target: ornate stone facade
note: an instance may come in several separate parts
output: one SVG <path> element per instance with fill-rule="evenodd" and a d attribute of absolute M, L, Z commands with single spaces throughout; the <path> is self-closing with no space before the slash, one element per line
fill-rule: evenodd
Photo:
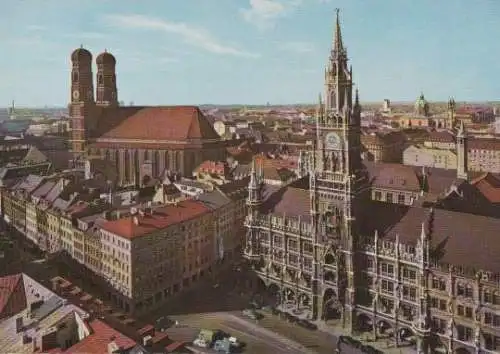
<path fill-rule="evenodd" d="M 456 352 L 493 353 L 500 349 L 500 273 L 494 256 L 487 261 L 463 251 L 470 237 L 484 237 L 482 252 L 491 253 L 487 245 L 495 245 L 495 236 L 483 236 L 480 230 L 495 229 L 500 223 L 498 219 L 474 216 L 470 222 L 478 225 L 477 234 L 470 234 L 475 229 L 463 230 L 464 226 L 457 225 L 450 240 L 451 223 L 459 223 L 467 214 L 397 205 L 390 203 L 370 202 L 370 181 L 360 158 L 360 108 L 357 93 L 352 104 L 352 70 L 347 68 L 347 57 L 340 34 L 338 17 L 334 46 L 327 71 L 326 90 L 326 104 L 319 103 L 317 115 L 317 139 L 314 153 L 309 153 L 307 165 L 301 155 L 301 166 L 308 169 L 308 175 L 288 186 L 275 190 L 265 184 L 262 168 L 254 162 L 249 187 L 246 243 L 244 253 L 252 272 L 256 277 L 257 288 L 281 310 L 292 315 L 318 321 L 327 321 L 334 318 L 350 332 L 370 331 L 376 339 L 391 339 L 398 346 L 414 346 L 418 353 Z"/>

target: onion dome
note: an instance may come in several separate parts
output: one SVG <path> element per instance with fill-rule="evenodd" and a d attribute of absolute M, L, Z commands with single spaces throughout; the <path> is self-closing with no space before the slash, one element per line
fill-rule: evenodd
<path fill-rule="evenodd" d="M 114 56 L 105 50 L 105 51 L 97 56 L 96 61 L 97 64 L 102 64 L 106 65 L 107 64 L 114 65 L 116 64 L 116 60 Z"/>
<path fill-rule="evenodd" d="M 73 51 L 73 52 L 71 55 L 71 60 L 74 62 L 87 61 L 91 61 L 92 59 L 92 54 L 86 49 L 82 47 L 79 48 Z"/>

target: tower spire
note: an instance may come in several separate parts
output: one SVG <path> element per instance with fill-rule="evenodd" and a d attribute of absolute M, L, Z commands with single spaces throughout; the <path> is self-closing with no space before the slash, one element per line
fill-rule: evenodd
<path fill-rule="evenodd" d="M 339 17 L 340 9 L 338 8 L 335 9 L 336 15 L 336 23 L 335 30 L 333 47 L 334 51 L 338 54 L 343 53 L 344 49 L 342 38 L 340 22 L 340 15 Z"/>

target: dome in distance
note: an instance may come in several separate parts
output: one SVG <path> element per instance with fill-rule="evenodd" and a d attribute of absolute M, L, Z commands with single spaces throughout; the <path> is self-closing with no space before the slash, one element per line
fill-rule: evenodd
<path fill-rule="evenodd" d="M 73 62 L 90 61 L 92 60 L 92 54 L 86 49 L 82 47 L 79 48 L 73 51 L 73 52 L 71 55 L 71 59 Z"/>
<path fill-rule="evenodd" d="M 116 60 L 114 56 L 105 50 L 105 51 L 97 56 L 96 61 L 97 64 L 107 64 L 114 65 L 116 64 Z"/>

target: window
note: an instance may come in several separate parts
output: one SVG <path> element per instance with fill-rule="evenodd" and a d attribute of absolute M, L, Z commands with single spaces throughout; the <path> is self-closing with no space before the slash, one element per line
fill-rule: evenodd
<path fill-rule="evenodd" d="M 303 245 L 303 249 L 304 253 L 312 254 L 313 252 L 313 247 L 311 243 L 309 242 L 305 242 Z"/>
<path fill-rule="evenodd" d="M 403 287 L 403 297 L 406 299 L 410 299 L 411 301 L 415 301 L 416 299 L 416 289 L 412 287 L 404 286 Z M 431 307 L 432 305 L 432 299 L 431 301 Z"/>
<path fill-rule="evenodd" d="M 457 295 L 460 296 L 464 296 L 465 294 L 465 288 L 463 284 L 458 283 L 457 286 Z"/>
<path fill-rule="evenodd" d="M 465 288 L 465 297 L 472 298 L 473 298 L 473 291 L 472 286 L 468 285 Z"/>
<path fill-rule="evenodd" d="M 294 254 L 290 254 L 288 258 L 289 258 L 289 263 L 292 264 L 297 264 L 298 262 L 298 256 Z"/>
<path fill-rule="evenodd" d="M 390 203 L 394 202 L 393 201 L 393 194 L 391 193 L 386 193 L 386 201 Z"/>
<path fill-rule="evenodd" d="M 472 329 L 461 325 L 457 325 L 457 336 L 459 340 L 468 342 L 472 341 L 473 337 L 473 333 Z"/>
<path fill-rule="evenodd" d="M 446 311 L 447 309 L 447 305 L 446 300 L 440 299 L 439 302 L 439 307 L 440 311 Z"/>
<path fill-rule="evenodd" d="M 404 269 L 403 267 L 403 277 L 405 280 L 409 280 L 413 281 L 416 280 L 416 271 L 411 269 L 409 269 L 405 267 Z"/>
<path fill-rule="evenodd" d="M 471 307 L 466 307 L 465 310 L 465 316 L 468 318 L 472 318 L 473 316 L 473 311 Z"/>
<path fill-rule="evenodd" d="M 432 320 L 432 328 L 437 332 L 441 334 L 443 334 L 446 332 L 447 326 L 447 322 L 444 320 L 439 318 L 433 317 Z"/>
<path fill-rule="evenodd" d="M 485 324 L 489 325 L 493 323 L 493 315 L 491 313 L 487 312 L 485 312 L 484 315 L 484 324 Z"/>
<path fill-rule="evenodd" d="M 98 76 L 98 84 L 101 85 L 103 84 L 103 76 L 104 75 L 100 74 Z"/>
<path fill-rule="evenodd" d="M 398 203 L 401 204 L 405 204 L 406 200 L 405 195 L 403 194 L 399 194 L 398 197 Z"/>
<path fill-rule="evenodd" d="M 500 349 L 500 337 L 496 337 L 490 334 L 486 333 L 484 333 L 483 336 L 484 336 L 485 344 L 485 349 L 492 350 L 496 350 Z"/>
<path fill-rule="evenodd" d="M 77 71 L 74 71 L 72 75 L 72 79 L 74 83 L 77 83 L 79 79 L 79 76 Z"/>
<path fill-rule="evenodd" d="M 392 264 L 382 263 L 381 265 L 381 269 L 382 275 L 389 276 L 393 276 L 394 272 L 394 267 Z"/>
<path fill-rule="evenodd" d="M 393 294 L 394 290 L 394 283 L 391 282 L 386 280 L 382 280 L 381 284 L 382 288 L 382 291 L 391 294 Z"/>
<path fill-rule="evenodd" d="M 379 191 L 375 191 L 374 194 L 374 198 L 376 201 L 380 201 L 382 198 L 381 192 Z"/>
<path fill-rule="evenodd" d="M 374 260 L 371 258 L 367 258 L 366 261 L 366 265 L 368 270 L 373 270 L 374 268 Z"/>
<path fill-rule="evenodd" d="M 439 304 L 439 300 L 436 298 L 432 297 L 431 300 L 431 307 L 434 308 L 438 308 Z"/>
<path fill-rule="evenodd" d="M 465 312 L 464 310 L 464 306 L 462 305 L 458 305 L 457 308 L 457 314 L 460 316 L 464 316 Z"/>

